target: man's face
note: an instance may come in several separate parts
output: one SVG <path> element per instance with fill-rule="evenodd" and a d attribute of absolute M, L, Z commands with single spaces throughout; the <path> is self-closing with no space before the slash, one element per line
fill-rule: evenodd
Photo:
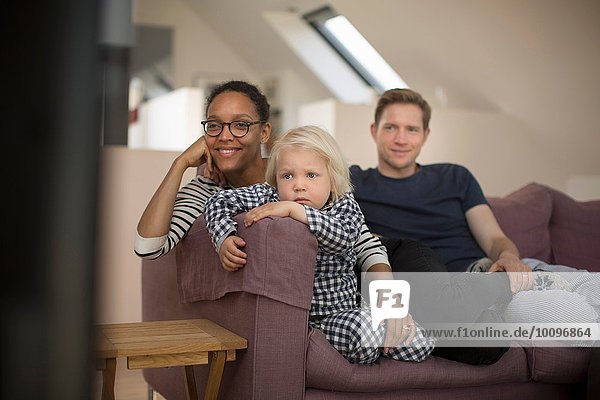
<path fill-rule="evenodd" d="M 416 171 L 416 160 L 429 134 L 429 129 L 425 130 L 423 126 L 423 117 L 422 110 L 417 106 L 413 104 L 394 103 L 386 107 L 382 114 L 378 125 L 371 124 L 371 134 L 376 144 L 378 153 L 378 170 L 385 176 L 396 178 L 403 178 L 413 175 Z"/>

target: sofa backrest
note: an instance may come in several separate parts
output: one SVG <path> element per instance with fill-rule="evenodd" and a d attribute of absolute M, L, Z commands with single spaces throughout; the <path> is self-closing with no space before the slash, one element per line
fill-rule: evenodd
<path fill-rule="evenodd" d="M 564 265 L 600 272 L 600 200 L 583 202 L 578 201 L 555 189 L 536 183 L 531 183 L 504 197 L 489 197 L 488 201 L 501 227 L 507 236 L 513 240 L 519 249 L 522 257 L 536 258 L 549 263 Z"/>
<path fill-rule="evenodd" d="M 553 262 L 551 240 L 549 226 L 552 213 L 552 199 L 549 193 L 542 185 L 530 184 L 504 197 L 491 197 L 487 199 L 503 231 L 517 246 L 522 257 L 536 258 L 549 263 Z"/>

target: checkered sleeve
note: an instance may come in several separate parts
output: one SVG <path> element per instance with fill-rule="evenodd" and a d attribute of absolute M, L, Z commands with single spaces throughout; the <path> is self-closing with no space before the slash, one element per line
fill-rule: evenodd
<path fill-rule="evenodd" d="M 278 200 L 276 192 L 272 186 L 265 184 L 256 184 L 248 187 L 219 191 L 208 199 L 206 205 L 204 214 L 207 228 L 216 250 L 218 251 L 222 243 L 231 233 L 235 233 L 237 229 L 237 225 L 233 218 L 236 215 L 250 210 L 251 209 L 270 202 Z"/>
<path fill-rule="evenodd" d="M 364 222 L 364 217 L 357 203 L 352 194 L 348 193 L 335 202 L 320 210 L 305 206 L 309 229 L 316 237 L 319 243 L 319 247 L 323 252 L 331 254 L 341 254 L 352 250 L 360 235 L 361 231 L 361 227 Z"/>

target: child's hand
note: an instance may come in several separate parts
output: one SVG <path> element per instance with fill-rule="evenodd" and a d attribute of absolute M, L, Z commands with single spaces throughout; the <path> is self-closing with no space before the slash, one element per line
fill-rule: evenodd
<path fill-rule="evenodd" d="M 226 238 L 223 242 L 219 250 L 219 254 L 220 260 L 224 269 L 230 272 L 234 272 L 243 267 L 246 263 L 247 254 L 239 249 L 246 245 L 245 241 L 240 237 L 232 235 Z"/>
<path fill-rule="evenodd" d="M 415 322 L 409 313 L 407 316 L 401 319 L 387 319 L 387 328 L 384 343 L 384 353 L 388 353 L 393 347 L 408 346 L 412 341 L 415 338 L 416 330 Z"/>
<path fill-rule="evenodd" d="M 306 218 L 306 213 L 303 206 L 292 201 L 281 201 L 279 202 L 271 202 L 255 208 L 247 212 L 244 218 L 244 224 L 247 228 L 254 223 L 268 216 L 287 217 L 291 217 L 301 222 L 307 223 Z"/>

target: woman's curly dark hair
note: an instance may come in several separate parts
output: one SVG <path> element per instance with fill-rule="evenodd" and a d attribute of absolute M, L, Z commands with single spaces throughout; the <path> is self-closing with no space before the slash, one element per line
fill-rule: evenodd
<path fill-rule="evenodd" d="M 266 97 L 256 86 L 244 81 L 232 80 L 220 84 L 213 89 L 206 100 L 206 105 L 205 114 L 208 114 L 208 109 L 213 100 L 220 94 L 226 92 L 235 92 L 240 93 L 248 97 L 252 101 L 255 106 L 256 111 L 260 120 L 265 122 L 269 120 L 270 114 L 270 106 Z"/>

